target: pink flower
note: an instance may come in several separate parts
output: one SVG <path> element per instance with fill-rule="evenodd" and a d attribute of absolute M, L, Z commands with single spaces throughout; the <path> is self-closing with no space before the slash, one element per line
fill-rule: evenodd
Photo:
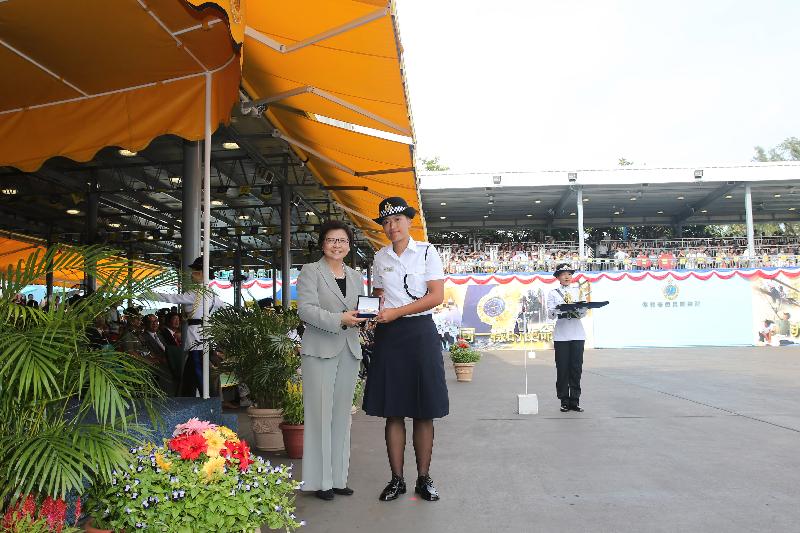
<path fill-rule="evenodd" d="M 201 436 L 205 430 L 212 429 L 216 429 L 218 426 L 207 421 L 200 421 L 197 417 L 193 417 L 185 423 L 177 425 L 173 433 L 174 437 L 185 435 L 200 434 Z"/>

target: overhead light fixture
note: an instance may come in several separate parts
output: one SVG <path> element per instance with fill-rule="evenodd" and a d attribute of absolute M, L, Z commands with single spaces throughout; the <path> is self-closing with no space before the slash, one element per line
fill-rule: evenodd
<path fill-rule="evenodd" d="M 658 212 L 657 210 L 657 214 L 663 214 L 664 212 L 663 210 L 659 210 Z"/>
<path fill-rule="evenodd" d="M 683 200 L 685 199 L 684 196 L 679 196 L 678 195 L 677 200 Z"/>
<path fill-rule="evenodd" d="M 442 220 L 445 220 L 446 218 L 446 216 L 440 216 L 441 221 Z"/>
<path fill-rule="evenodd" d="M 535 200 L 534 203 L 536 204 L 540 204 L 541 202 L 541 200 Z"/>
<path fill-rule="evenodd" d="M 238 216 L 238 218 L 241 220 L 249 220 L 250 218 L 250 216 L 245 214 L 243 214 Z"/>
<path fill-rule="evenodd" d="M 213 200 L 211 200 L 211 205 L 216 206 L 221 206 L 224 204 L 221 200 L 215 199 Z"/>
<path fill-rule="evenodd" d="M 10 196 L 16 195 L 18 193 L 18 189 L 11 187 L 7 187 L 2 189 L 2 194 Z"/>
<path fill-rule="evenodd" d="M 703 170 L 695 170 L 694 173 L 694 178 L 697 179 L 701 179 L 703 176 Z"/>
<path fill-rule="evenodd" d="M 732 199 L 733 197 L 733 196 L 729 194 L 730 195 L 725 195 L 725 198 L 728 199 Z"/>
<path fill-rule="evenodd" d="M 169 178 L 169 181 L 173 184 L 177 184 L 181 183 L 182 179 L 181 176 L 173 176 Z"/>
<path fill-rule="evenodd" d="M 636 201 L 637 199 L 636 197 L 632 197 L 631 196 L 630 201 Z"/>
<path fill-rule="evenodd" d="M 441 201 L 440 206 L 446 206 L 447 204 L 446 202 L 442 202 Z"/>
<path fill-rule="evenodd" d="M 568 215 L 572 216 L 576 216 L 576 213 L 574 212 L 572 212 Z"/>
<path fill-rule="evenodd" d="M 235 150 L 240 148 L 240 146 L 235 142 L 223 142 L 222 145 L 224 149 L 229 150 Z"/>
<path fill-rule="evenodd" d="M 526 217 L 533 217 L 533 214 L 527 214 Z"/>
<path fill-rule="evenodd" d="M 700 213 L 706 213 L 709 211 L 705 209 L 704 209 L 700 211 L 702 212 Z"/>
<path fill-rule="evenodd" d="M 493 200 L 489 200 L 488 203 L 488 205 L 494 205 L 494 201 Z"/>
<path fill-rule="evenodd" d="M 483 218 L 487 218 L 490 216 L 488 215 L 484 215 Z"/>
<path fill-rule="evenodd" d="M 154 240 L 154 239 L 153 235 L 148 234 L 146 237 L 147 240 Z"/>
<path fill-rule="evenodd" d="M 589 198 L 583 198 L 583 200 L 581 201 L 585 202 L 589 202 Z"/>
<path fill-rule="evenodd" d="M 136 156 L 138 152 L 125 149 L 121 149 L 117 151 L 121 156 L 126 157 L 132 157 Z"/>
<path fill-rule="evenodd" d="M 180 243 L 176 243 L 175 246 L 175 248 L 180 249 L 182 248 L 182 244 Z"/>
<path fill-rule="evenodd" d="M 313 216 L 316 214 L 312 211 L 307 211 L 304 213 L 308 216 Z"/>
<path fill-rule="evenodd" d="M 616 211 L 612 214 L 616 215 L 620 215 L 620 211 Z"/>
<path fill-rule="evenodd" d="M 774 194 L 773 197 L 776 198 L 780 198 L 781 196 L 781 194 Z"/>
<path fill-rule="evenodd" d="M 142 208 L 150 210 L 155 210 L 155 207 L 149 204 L 142 204 Z"/>
<path fill-rule="evenodd" d="M 121 224 L 119 223 L 114 222 L 107 224 L 110 226 L 108 227 L 116 228 L 120 228 L 121 226 Z"/>
<path fill-rule="evenodd" d="M 790 211 L 795 211 L 796 209 L 795 207 L 791 207 L 787 209 Z"/>
<path fill-rule="evenodd" d="M 66 210 L 66 213 L 72 215 L 76 215 L 80 214 L 80 211 L 76 209 L 70 209 Z"/>

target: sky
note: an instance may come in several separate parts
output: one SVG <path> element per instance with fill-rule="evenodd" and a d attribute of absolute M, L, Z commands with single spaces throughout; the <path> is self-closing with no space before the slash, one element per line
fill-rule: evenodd
<path fill-rule="evenodd" d="M 437 156 L 455 172 L 477 172 L 612 168 L 622 156 L 641 167 L 750 162 L 755 144 L 771 148 L 789 136 L 800 136 L 800 71 L 798 67 L 800 0 L 497 0 L 396 0 L 418 156 Z"/>

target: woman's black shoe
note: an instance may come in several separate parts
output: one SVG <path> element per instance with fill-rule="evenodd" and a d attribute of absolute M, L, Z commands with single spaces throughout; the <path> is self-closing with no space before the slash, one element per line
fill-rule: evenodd
<path fill-rule="evenodd" d="M 318 490 L 315 492 L 315 496 L 320 499 L 328 501 L 330 501 L 334 499 L 334 489 L 329 489 L 327 490 Z"/>
<path fill-rule="evenodd" d="M 379 500 L 384 501 L 391 501 L 397 499 L 402 494 L 406 494 L 406 485 L 404 479 L 393 474 L 391 481 L 387 485 L 380 495 Z"/>
<path fill-rule="evenodd" d="M 424 499 L 428 501 L 438 501 L 440 498 L 438 491 L 434 487 L 432 479 L 427 475 L 425 476 L 421 476 L 417 479 L 415 491 L 418 494 Z"/>
<path fill-rule="evenodd" d="M 344 487 L 346 488 L 333 488 L 333 493 L 337 495 L 350 496 L 354 494 L 354 490 L 348 487 Z"/>

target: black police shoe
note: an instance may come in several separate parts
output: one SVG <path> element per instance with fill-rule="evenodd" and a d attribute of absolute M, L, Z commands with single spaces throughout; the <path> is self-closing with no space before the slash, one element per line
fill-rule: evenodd
<path fill-rule="evenodd" d="M 344 487 L 346 488 L 332 488 L 333 492 L 337 495 L 350 496 L 354 494 L 354 490 L 348 487 Z"/>
<path fill-rule="evenodd" d="M 584 412 L 584 408 L 583 410 L 578 404 L 574 404 L 569 408 L 573 411 L 580 412 Z"/>
<path fill-rule="evenodd" d="M 318 490 L 315 492 L 315 496 L 320 499 L 324 500 L 329 501 L 334 499 L 334 489 L 329 489 L 327 490 Z"/>
<path fill-rule="evenodd" d="M 404 479 L 398 476 L 393 475 L 391 480 L 384 489 L 380 495 L 379 500 L 384 501 L 391 501 L 397 499 L 402 494 L 406 494 L 406 485 Z"/>
<path fill-rule="evenodd" d="M 566 403 L 562 403 L 560 409 L 561 412 L 567 412 L 571 409 L 570 408 Z"/>
<path fill-rule="evenodd" d="M 417 479 L 415 491 L 418 494 L 424 499 L 428 501 L 438 501 L 440 497 L 438 492 L 434 486 L 431 477 L 427 476 L 421 476 Z"/>

